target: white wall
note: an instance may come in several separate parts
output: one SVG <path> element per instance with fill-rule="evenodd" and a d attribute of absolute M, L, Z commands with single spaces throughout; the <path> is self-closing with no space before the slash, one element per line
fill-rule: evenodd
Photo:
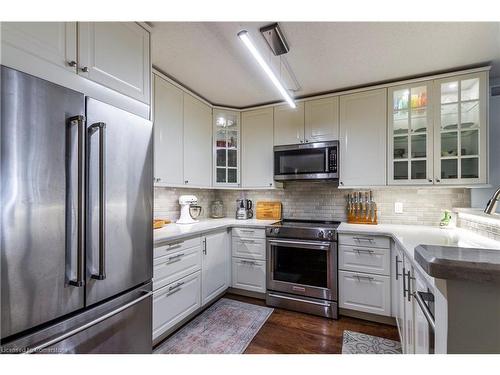
<path fill-rule="evenodd" d="M 500 96 L 490 97 L 489 120 L 489 171 L 489 182 L 494 188 L 477 188 L 471 189 L 471 206 L 473 207 L 484 208 L 495 190 L 500 186 Z M 497 78 L 490 81 L 490 86 L 500 86 L 500 78 Z"/>

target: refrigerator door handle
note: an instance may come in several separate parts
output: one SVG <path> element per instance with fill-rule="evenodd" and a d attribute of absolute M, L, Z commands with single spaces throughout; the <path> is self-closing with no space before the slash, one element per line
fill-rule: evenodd
<path fill-rule="evenodd" d="M 23 354 L 30 354 L 34 353 L 39 352 L 44 349 L 68 338 L 93 326 L 105 320 L 110 318 L 127 309 L 152 296 L 153 292 L 149 291 L 140 297 L 118 308 L 91 321 L 80 326 L 57 337 L 42 343 L 23 352 Z"/>
<path fill-rule="evenodd" d="M 106 246 L 105 232 L 106 218 L 106 183 L 105 179 L 106 175 L 106 164 L 105 160 L 106 156 L 106 124 L 103 122 L 99 122 L 92 124 L 89 128 L 90 136 L 98 130 L 99 132 L 99 256 L 98 273 L 90 275 L 93 279 L 102 280 L 106 278 L 105 264 Z"/>
<path fill-rule="evenodd" d="M 85 283 L 84 279 L 85 275 L 84 263 L 85 251 L 84 253 L 85 240 L 84 236 L 85 216 L 85 139 L 85 116 L 80 115 L 69 118 L 70 125 L 77 124 L 78 166 L 78 184 L 77 193 L 78 197 L 77 214 L 77 266 L 76 279 L 69 281 L 69 284 L 76 287 L 83 287 Z"/>

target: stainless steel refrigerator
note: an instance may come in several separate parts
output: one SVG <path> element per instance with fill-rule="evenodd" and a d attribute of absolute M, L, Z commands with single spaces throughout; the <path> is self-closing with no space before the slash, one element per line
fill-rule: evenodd
<path fill-rule="evenodd" d="M 152 125 L 149 121 L 88 97 L 80 93 L 6 67 L 1 66 L 1 161 L 0 166 L 1 228 L 1 351 L 5 353 L 20 352 L 68 353 L 150 353 L 152 349 L 152 208 L 153 192 Z"/>

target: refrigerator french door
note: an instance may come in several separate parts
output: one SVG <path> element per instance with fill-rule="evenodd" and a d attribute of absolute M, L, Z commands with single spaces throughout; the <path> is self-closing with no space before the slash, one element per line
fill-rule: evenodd
<path fill-rule="evenodd" d="M 152 209 L 152 126 L 149 121 L 89 98 L 80 93 L 6 67 L 1 66 L 1 161 L 0 165 L 1 229 L 1 345 L 4 352 L 47 350 L 54 352 L 151 352 Z"/>

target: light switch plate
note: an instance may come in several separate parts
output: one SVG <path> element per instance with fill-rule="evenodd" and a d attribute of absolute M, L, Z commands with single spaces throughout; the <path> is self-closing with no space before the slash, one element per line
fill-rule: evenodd
<path fill-rule="evenodd" d="M 397 213 L 402 214 L 403 212 L 403 203 L 401 202 L 395 202 L 394 208 L 394 212 Z"/>

